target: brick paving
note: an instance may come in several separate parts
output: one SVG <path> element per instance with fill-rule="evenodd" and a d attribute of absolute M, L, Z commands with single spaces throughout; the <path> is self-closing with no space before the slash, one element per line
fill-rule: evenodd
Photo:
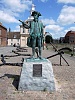
<path fill-rule="evenodd" d="M 56 91 L 52 92 L 44 91 L 18 91 L 17 89 L 19 81 L 20 74 L 21 70 L 22 67 L 18 66 L 12 66 L 4 65 L 0 66 L 0 100 L 32 100 L 30 99 L 35 100 L 75 100 L 75 57 L 71 57 L 70 55 L 63 54 L 65 55 L 63 55 L 68 62 L 70 66 L 67 66 L 67 65 L 62 58 L 62 66 L 59 65 L 60 63 L 59 59 L 61 58 L 58 56 L 54 57 L 49 59 L 51 62 L 53 66 L 53 68 L 55 79 L 56 87 Z M 16 48 L 14 47 L 1 47 L 0 50 L 0 55 L 2 54 L 7 55 L 5 54 L 13 55 L 12 50 L 16 50 Z M 8 64 L 8 62 L 12 63 L 16 62 L 20 63 L 23 61 L 21 61 L 24 56 L 18 56 L 16 57 L 8 57 L 5 59 Z M 45 58 L 51 55 L 56 53 L 56 52 L 49 50 L 44 49 L 42 53 L 43 57 L 45 57 Z M 27 53 L 31 54 L 31 49 L 29 48 L 27 48 L 28 52 L 24 52 Z M 0 64 L 2 63 L 0 60 Z"/>

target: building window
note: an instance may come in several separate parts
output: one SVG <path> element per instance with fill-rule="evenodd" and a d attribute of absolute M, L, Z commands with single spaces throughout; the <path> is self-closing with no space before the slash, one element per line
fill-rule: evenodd
<path fill-rule="evenodd" d="M 25 29 L 23 27 L 23 33 L 25 33 Z"/>
<path fill-rule="evenodd" d="M 25 33 L 26 31 L 26 29 L 24 27 L 22 32 Z"/>
<path fill-rule="evenodd" d="M 11 46 L 13 46 L 13 43 L 11 43 Z"/>
<path fill-rule="evenodd" d="M 19 39 L 17 39 L 17 42 L 19 42 Z"/>
<path fill-rule="evenodd" d="M 19 43 L 17 43 L 17 46 L 19 46 Z"/>
<path fill-rule="evenodd" d="M 0 36 L 1 34 L 1 29 L 0 31 Z"/>
<path fill-rule="evenodd" d="M 16 35 L 14 35 L 14 38 L 16 38 Z"/>
<path fill-rule="evenodd" d="M 11 39 L 11 41 L 12 43 L 13 39 Z"/>
<path fill-rule="evenodd" d="M 22 39 L 22 41 L 25 41 L 25 39 Z"/>

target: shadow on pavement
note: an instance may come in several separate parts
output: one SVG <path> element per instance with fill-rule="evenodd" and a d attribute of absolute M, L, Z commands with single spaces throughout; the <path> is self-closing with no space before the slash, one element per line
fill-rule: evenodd
<path fill-rule="evenodd" d="M 9 74 L 4 74 L 4 75 L 0 77 L 0 78 L 7 77 L 12 79 L 14 81 L 12 83 L 14 87 L 18 90 L 19 81 L 20 77 L 19 75 Z"/>

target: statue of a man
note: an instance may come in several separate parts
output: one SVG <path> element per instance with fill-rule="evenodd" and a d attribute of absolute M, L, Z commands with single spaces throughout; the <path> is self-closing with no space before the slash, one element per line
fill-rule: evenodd
<path fill-rule="evenodd" d="M 26 28 L 30 28 L 30 38 L 29 36 L 30 39 L 30 43 L 31 44 L 27 43 L 28 44 L 31 45 L 32 49 L 32 58 L 35 58 L 35 48 L 38 47 L 38 52 L 39 52 L 38 56 L 41 60 L 42 58 L 41 54 L 42 52 L 41 48 L 43 44 L 43 23 L 42 22 L 38 20 L 39 16 L 41 16 L 41 14 L 39 12 L 35 11 L 33 11 L 32 14 L 33 18 L 34 17 L 33 21 L 31 21 L 28 25 L 28 27 L 26 24 L 22 25 Z M 29 42 L 28 40 L 27 42 L 28 42 Z"/>

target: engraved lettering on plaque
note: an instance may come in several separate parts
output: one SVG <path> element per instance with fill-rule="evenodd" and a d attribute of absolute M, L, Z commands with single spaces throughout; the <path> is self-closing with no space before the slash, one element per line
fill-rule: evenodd
<path fill-rule="evenodd" d="M 33 64 L 33 77 L 42 77 L 42 64 Z"/>

